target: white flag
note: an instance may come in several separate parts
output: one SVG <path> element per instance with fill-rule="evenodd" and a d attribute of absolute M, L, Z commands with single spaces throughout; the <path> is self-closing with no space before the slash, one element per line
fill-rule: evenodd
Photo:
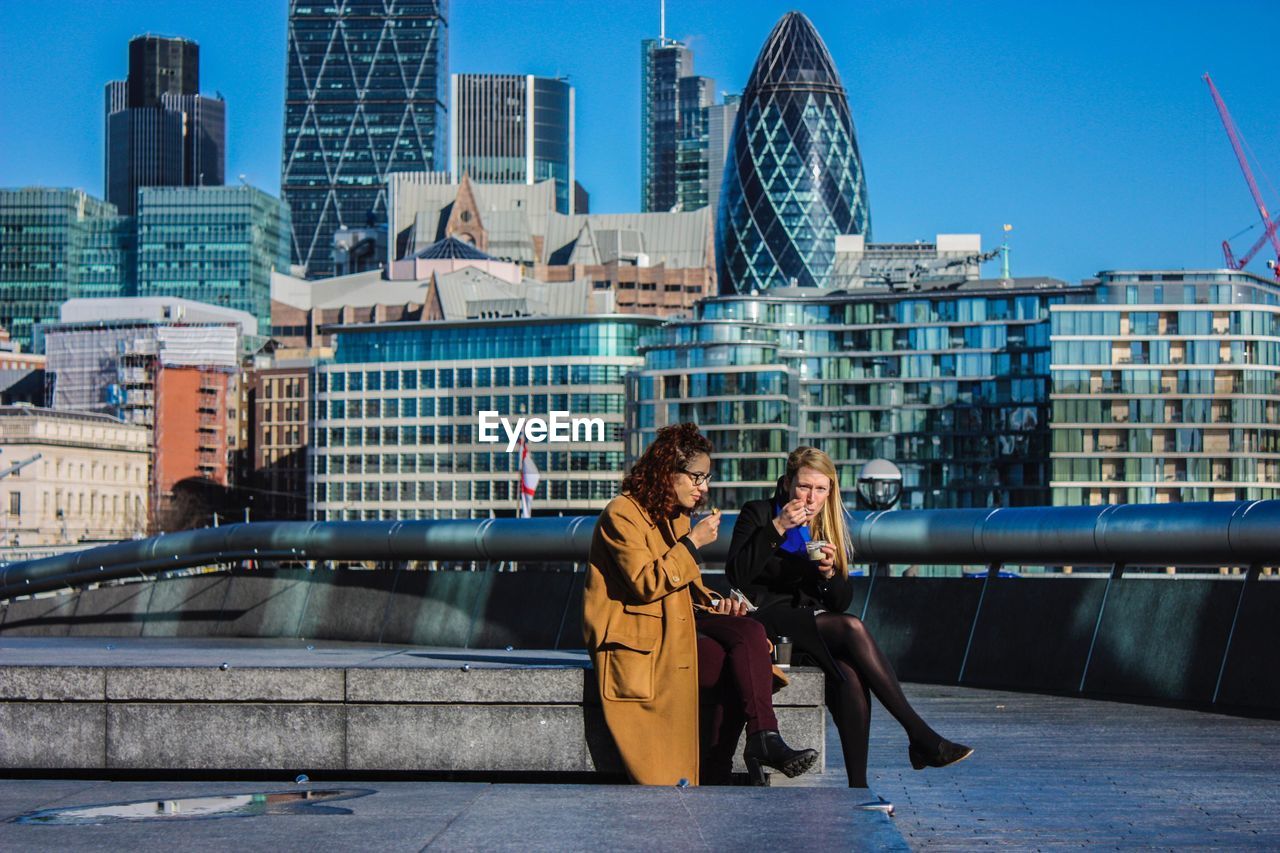
<path fill-rule="evenodd" d="M 521 443 L 521 454 L 518 517 L 526 518 L 531 517 L 532 503 L 540 478 L 540 474 L 532 458 L 529 453 L 527 444 L 522 438 Z"/>

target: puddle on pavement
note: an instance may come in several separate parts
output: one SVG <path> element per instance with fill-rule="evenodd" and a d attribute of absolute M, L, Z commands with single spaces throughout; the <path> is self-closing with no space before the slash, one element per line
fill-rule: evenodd
<path fill-rule="evenodd" d="M 358 789 L 320 790 L 271 792 L 168 799 L 156 799 L 39 810 L 14 818 L 13 823 L 45 825 L 97 825 L 121 822 L 188 820 L 287 814 L 352 814 L 351 810 L 325 804 L 369 795 L 375 791 Z"/>

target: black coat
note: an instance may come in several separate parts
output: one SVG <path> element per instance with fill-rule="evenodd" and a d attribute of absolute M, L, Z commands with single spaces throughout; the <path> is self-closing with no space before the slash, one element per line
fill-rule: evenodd
<path fill-rule="evenodd" d="M 744 505 L 737 519 L 725 565 L 726 574 L 731 583 L 745 594 L 758 609 L 751 615 L 762 623 L 773 640 L 784 635 L 792 640 L 794 652 L 805 654 L 828 674 L 843 680 L 817 630 L 814 613 L 817 609 L 843 614 L 852 603 L 853 589 L 851 581 L 837 574 L 827 582 L 822 579 L 813 563 L 804 556 L 781 550 L 783 539 L 773 524 L 775 500 L 757 500 Z"/>

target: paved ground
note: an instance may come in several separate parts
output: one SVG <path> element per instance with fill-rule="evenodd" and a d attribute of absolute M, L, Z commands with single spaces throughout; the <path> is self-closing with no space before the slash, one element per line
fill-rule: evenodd
<path fill-rule="evenodd" d="M 1280 849 L 1280 809 L 1275 805 L 1280 774 L 1280 722 L 1139 705 L 960 688 L 910 685 L 906 689 L 918 710 L 940 733 L 975 747 L 975 756 L 950 768 L 913 771 L 907 759 L 905 735 L 885 710 L 874 705 L 869 779 L 873 788 L 896 805 L 894 822 L 914 849 L 965 850 L 994 845 L 1033 850 L 1052 847 Z M 828 727 L 828 769 L 818 785 L 845 784 L 836 732 Z"/>
<path fill-rule="evenodd" d="M 312 783 L 313 790 L 344 788 L 357 796 L 330 803 L 348 814 L 321 814 L 299 811 L 244 817 L 186 820 L 168 818 L 138 822 L 64 826 L 12 823 L 15 816 L 32 810 L 133 800 L 162 800 L 249 792 L 299 790 L 299 785 L 222 782 L 193 783 L 46 781 L 0 781 L 0 849 L 7 851 L 89 850 L 172 851 L 236 849 L 282 851 L 349 850 L 394 851 L 634 851 L 803 850 L 909 850 L 889 817 L 844 808 L 852 793 L 841 789 L 662 788 L 592 785 L 502 785 L 451 783 Z M 802 830 L 785 829 L 778 812 L 796 815 L 824 814 L 823 824 Z"/>
<path fill-rule="evenodd" d="M 976 747 L 975 756 L 952 769 L 911 771 L 901 730 L 878 704 L 872 717 L 871 786 L 897 806 L 893 821 L 852 808 L 866 793 L 847 790 L 835 731 L 828 729 L 828 772 L 769 789 L 640 789 L 620 786 L 520 785 L 325 780 L 310 787 L 372 792 L 333 803 L 350 814 L 320 814 L 285 806 L 280 814 L 162 824 L 51 827 L 13 824 L 13 817 L 42 808 L 218 794 L 302 790 L 285 777 L 276 782 L 114 782 L 63 780 L 0 780 L 0 849 L 273 849 L 514 849 L 531 850 L 688 849 L 709 850 L 892 849 L 906 843 L 919 850 L 968 850 L 992 844 L 1023 850 L 1057 847 L 1280 849 L 1280 810 L 1275 807 L 1280 751 L 1280 722 L 1138 705 L 947 687 L 908 685 L 907 692 L 926 719 L 945 735 Z M 374 663 L 383 653 L 323 646 L 297 650 L 309 666 Z M 76 662 L 103 665 L 121 661 L 130 644 L 97 640 L 75 644 Z M 280 661 L 280 648 L 238 649 L 232 666 Z M 227 652 L 212 642 L 198 654 L 225 661 Z M 61 646 L 43 663 L 66 662 L 67 646 Z M 526 663 L 562 664 L 554 652 Z M 155 653 L 146 662 L 156 665 L 175 662 Z"/>

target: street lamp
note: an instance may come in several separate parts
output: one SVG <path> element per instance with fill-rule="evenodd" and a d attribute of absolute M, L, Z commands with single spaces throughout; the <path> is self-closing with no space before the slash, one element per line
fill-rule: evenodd
<path fill-rule="evenodd" d="M 887 510 L 897 504 L 901 497 L 903 484 L 902 474 L 898 466 L 886 459 L 875 459 L 866 463 L 859 472 L 856 483 L 858 500 L 868 508 L 874 510 Z"/>

